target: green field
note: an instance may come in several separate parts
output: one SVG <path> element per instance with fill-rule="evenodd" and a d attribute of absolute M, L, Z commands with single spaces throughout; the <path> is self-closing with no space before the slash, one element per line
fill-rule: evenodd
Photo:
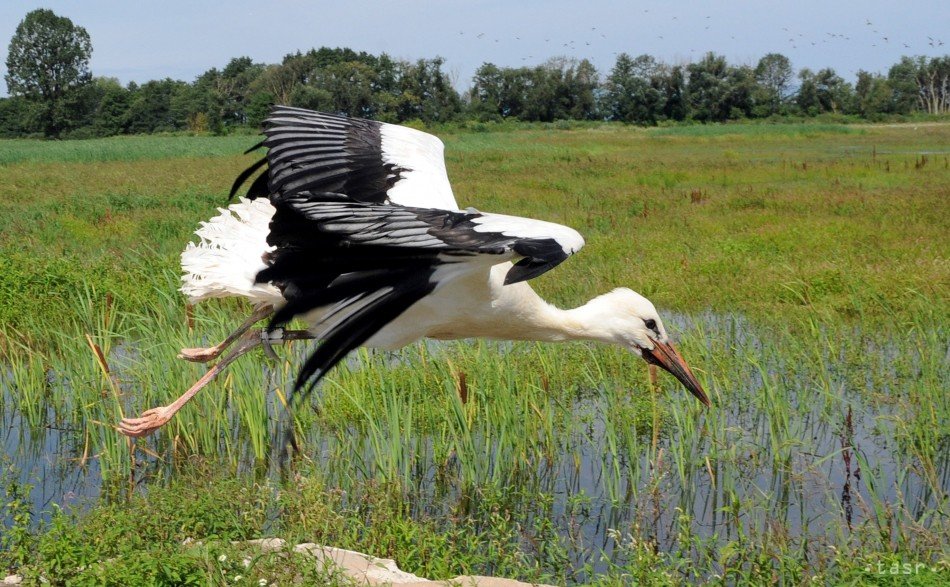
<path fill-rule="evenodd" d="M 275 364 L 259 355 L 242 359 L 155 436 L 130 444 L 110 426 L 121 418 L 170 401 L 202 374 L 202 367 L 174 359 L 179 348 L 217 342 L 248 310 L 236 302 L 199 305 L 190 329 L 178 288 L 178 255 L 197 225 L 225 204 L 232 179 L 255 158 L 240 155 L 257 137 L 132 137 L 70 142 L 0 141 L 0 380 L 6 529 L 0 542 L 0 567 L 57 583 L 120 584 L 147 577 L 157 583 L 232 584 L 230 563 L 243 555 L 228 541 L 266 536 L 330 544 L 396 560 L 402 569 L 432 578 L 484 573 L 555 584 L 807 583 L 944 584 L 950 579 L 950 335 L 950 125 L 732 125 L 640 129 L 615 125 L 535 126 L 493 132 L 491 126 L 444 130 L 448 170 L 460 205 L 560 222 L 578 229 L 588 241 L 581 253 L 534 283 L 543 296 L 562 307 L 575 306 L 614 287 L 627 286 L 651 298 L 715 404 L 705 411 L 666 374 L 652 390 L 643 363 L 621 350 L 584 344 L 553 345 L 471 342 L 414 345 L 398 355 L 362 352 L 327 378 L 312 407 L 293 414 L 305 442 L 303 456 L 281 472 L 273 442 L 288 421 L 283 401 L 307 346 L 278 350 L 285 359 Z M 276 553 L 239 572 L 247 582 L 306 580 L 306 561 Z M 55 446 L 56 474 L 85 482 L 84 498 L 64 501 L 59 484 L 44 494 L 36 463 Z M 906 563 L 924 565 L 912 575 L 886 572 Z M 184 538 L 204 540 L 202 547 L 181 547 Z"/>

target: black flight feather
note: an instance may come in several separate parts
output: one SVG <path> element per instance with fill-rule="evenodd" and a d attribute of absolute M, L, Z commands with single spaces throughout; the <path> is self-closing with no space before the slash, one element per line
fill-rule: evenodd
<path fill-rule="evenodd" d="M 269 186 L 269 178 L 267 173 L 261 173 L 254 181 L 246 193 L 246 198 L 253 200 L 259 197 L 268 197 L 270 193 Z"/>
<path fill-rule="evenodd" d="M 430 272 L 405 275 L 399 280 L 390 284 L 391 290 L 347 316 L 329 331 L 323 334 L 322 341 L 300 370 L 295 385 L 295 392 L 303 389 L 305 394 L 309 393 L 322 377 L 350 352 L 361 345 L 395 319 L 416 302 L 424 297 L 434 289 L 434 284 L 429 283 Z"/>
<path fill-rule="evenodd" d="M 243 154 L 245 155 L 249 154 L 254 151 L 255 151 L 264 146 L 264 140 L 261 140 L 250 147 L 246 150 L 245 150 Z"/>
<path fill-rule="evenodd" d="M 276 105 L 265 123 L 265 139 L 248 151 L 265 146 L 268 150 L 265 160 L 258 161 L 237 177 L 231 191 L 231 198 L 260 166 L 267 164 L 267 179 L 253 183 L 247 195 L 252 199 L 266 194 L 274 198 L 284 198 L 306 193 L 313 195 L 329 192 L 343 194 L 356 201 L 381 204 L 389 202 L 387 193 L 409 170 L 384 160 L 382 149 L 381 122 L 351 118 Z M 264 181 L 268 182 L 265 190 Z"/>
<path fill-rule="evenodd" d="M 538 276 L 553 268 L 568 258 L 568 254 L 564 252 L 563 246 L 554 239 L 522 239 L 515 243 L 513 247 L 515 253 L 523 257 L 507 273 L 504 281 L 506 285 L 528 280 Z"/>
<path fill-rule="evenodd" d="M 234 195 L 247 180 L 252 175 L 260 168 L 268 162 L 266 157 L 257 161 L 237 176 L 237 177 L 233 183 L 229 195 L 229 199 L 233 199 Z M 262 176 L 267 177 L 266 173 Z"/>

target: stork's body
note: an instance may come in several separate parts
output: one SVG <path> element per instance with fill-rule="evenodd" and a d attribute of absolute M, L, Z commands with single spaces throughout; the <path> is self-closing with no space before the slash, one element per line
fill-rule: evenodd
<path fill-rule="evenodd" d="M 553 342 L 572 340 L 591 340 L 608 343 L 618 342 L 607 326 L 619 317 L 605 316 L 599 321 L 593 307 L 584 306 L 571 310 L 561 310 L 543 300 L 526 281 L 505 285 L 505 277 L 512 267 L 511 261 L 496 264 L 489 260 L 460 267 L 450 264 L 435 280 L 438 285 L 431 294 L 418 301 L 367 341 L 364 346 L 389 350 L 396 350 L 422 338 L 446 340 L 472 338 Z M 211 297 L 244 297 L 256 304 L 282 304 L 284 300 L 279 289 L 269 284 L 256 284 L 253 277 L 267 266 L 260 260 L 272 247 L 267 246 L 266 239 L 274 209 L 266 200 L 242 201 L 229 207 L 198 231 L 205 239 L 204 246 L 190 244 L 183 254 L 183 265 L 186 269 L 183 289 L 193 304 Z M 320 308 L 303 316 L 315 332 L 319 331 L 326 308 Z M 584 242 L 578 233 L 574 239 L 579 248 Z M 218 236 L 237 234 L 240 238 L 235 239 Z M 624 289 L 618 292 L 610 295 L 622 297 Z M 645 311 L 650 304 L 642 298 Z M 637 296 L 626 289 L 628 297 Z M 214 251 L 209 260 L 207 251 Z"/>
<path fill-rule="evenodd" d="M 303 318 L 309 325 L 309 333 L 296 333 L 289 338 L 315 337 L 320 341 L 300 371 L 295 390 L 308 390 L 348 353 L 359 345 L 394 350 L 425 337 L 440 339 L 480 338 L 548 341 L 589 340 L 620 345 L 673 373 L 697 398 L 709 404 L 701 386 L 672 345 L 652 302 L 627 288 L 619 288 L 572 310 L 561 310 L 543 301 L 526 281 L 555 267 L 582 248 L 583 237 L 571 228 L 544 221 L 458 209 L 445 172 L 441 141 L 430 135 L 402 127 L 277 106 L 267 122 L 267 157 L 237 178 L 235 190 L 266 163 L 269 169 L 250 185 L 249 199 L 237 202 L 198 229 L 200 243 L 188 245 L 182 256 L 183 291 L 193 303 L 212 297 L 241 296 L 256 304 L 258 311 L 234 334 L 216 348 L 183 350 L 184 358 L 206 361 L 214 358 L 243 334 L 238 347 L 173 404 L 124 421 L 119 429 L 132 436 L 147 434 L 163 424 L 226 365 L 262 341 L 244 333 L 255 322 L 274 313 L 268 331 L 275 331 L 294 317 Z"/>

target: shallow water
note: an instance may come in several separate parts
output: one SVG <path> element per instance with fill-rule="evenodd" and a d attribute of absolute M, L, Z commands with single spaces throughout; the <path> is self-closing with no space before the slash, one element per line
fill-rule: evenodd
<path fill-rule="evenodd" d="M 671 315 L 666 326 L 724 363 L 706 365 L 717 406 L 709 411 L 694 410 L 693 400 L 677 388 L 666 401 L 674 402 L 672 419 L 661 422 L 655 446 L 649 430 L 624 437 L 611 395 L 602 389 L 581 390 L 573 404 L 556 408 L 567 421 L 552 455 L 531 457 L 532 466 L 515 471 L 506 459 L 505 442 L 489 427 L 473 432 L 473 445 L 490 447 L 475 464 L 532 494 L 552 496 L 553 505 L 546 509 L 524 500 L 525 517 L 544 516 L 554 519 L 576 570 L 590 563 L 595 571 L 603 568 L 600 555 L 615 556 L 617 531 L 622 536 L 633 531 L 654 541 L 659 551 L 684 553 L 700 544 L 719 544 L 779 527 L 794 542 L 815 550 L 846 539 L 852 530 L 874 522 L 878 508 L 885 507 L 926 528 L 934 511 L 947 513 L 950 490 L 950 439 L 946 433 L 949 423 L 942 420 L 932 475 L 928 476 L 910 449 L 897 441 L 895 424 L 906 409 L 901 403 L 921 359 L 904 346 L 864 336 L 857 327 L 827 333 L 820 328 L 793 353 L 780 347 L 788 341 L 736 315 Z M 98 462 L 78 440 L 56 423 L 54 413 L 47 411 L 47 426 L 31 429 L 19 412 L 5 383 L 0 435 L 4 449 L 5 466 L 20 484 L 31 484 L 34 512 L 48 512 L 53 504 L 68 507 L 98 498 L 101 488 Z M 459 476 L 443 472 L 461 469 L 458 458 L 436 459 L 436 439 L 422 434 L 409 438 L 390 430 L 388 440 L 404 444 L 413 455 L 409 469 L 415 514 L 444 517 L 472 498 Z M 309 439 L 315 460 L 333 476 L 352 479 L 354 463 L 361 462 L 368 477 L 378 457 L 366 429 L 355 425 L 344 434 L 325 434 L 315 429 Z M 948 383 L 946 366 L 937 368 L 938 385 Z M 662 389 L 675 389 L 674 382 L 663 373 Z M 444 352 L 441 344 L 427 346 L 432 357 Z M 947 358 L 950 348 L 932 349 L 933 356 Z M 118 347 L 116 366 L 130 350 Z M 241 465 L 246 471 L 255 468 L 249 456 Z M 357 451 L 340 461 L 340 451 Z M 696 539 L 683 543 L 684 532 Z"/>
<path fill-rule="evenodd" d="M 6 386 L 0 382 L 0 388 L 3 392 L 3 408 L 0 412 L 0 444 L 3 448 L 0 464 L 3 470 L 0 474 L 0 482 L 7 487 L 12 481 L 21 487 L 29 486 L 32 511 L 39 514 L 48 513 L 54 505 L 65 508 L 80 507 L 99 496 L 101 481 L 97 460 L 93 458 L 82 459 L 84 447 L 78 446 L 74 433 L 56 422 L 52 410 L 47 410 L 47 424 L 40 428 L 35 429 L 28 424 L 23 416 L 16 408 Z"/>

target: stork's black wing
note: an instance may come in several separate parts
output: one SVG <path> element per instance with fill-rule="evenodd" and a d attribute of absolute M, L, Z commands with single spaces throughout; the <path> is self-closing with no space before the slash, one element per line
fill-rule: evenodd
<path fill-rule="evenodd" d="M 251 166 L 236 179 L 231 191 L 231 197 L 265 164 L 268 169 L 253 181 L 247 193 L 250 199 L 263 196 L 276 200 L 293 196 L 305 196 L 312 200 L 341 195 L 361 203 L 405 205 L 453 210 L 458 209 L 445 170 L 442 142 L 435 136 L 407 127 L 277 105 L 265 121 L 264 130 L 265 139 L 252 148 L 266 147 L 268 151 L 265 157 Z"/>
<path fill-rule="evenodd" d="M 275 314 L 271 327 L 279 326 L 296 316 L 320 309 L 323 313 L 317 336 L 323 340 L 301 370 L 295 389 L 312 386 L 350 351 L 364 343 L 413 304 L 435 290 L 444 280 L 469 270 L 486 270 L 491 266 L 508 260 L 517 261 L 506 277 L 506 284 L 527 280 L 551 269 L 583 246 L 583 239 L 576 231 L 561 225 L 523 218 L 470 211 L 463 212 L 411 207 L 356 203 L 342 197 L 314 201 L 302 194 L 277 201 L 268 242 L 275 247 L 266 260 L 268 267 L 259 273 L 256 281 L 273 283 L 280 288 L 288 303 Z M 461 271 L 438 271 L 450 265 Z"/>

